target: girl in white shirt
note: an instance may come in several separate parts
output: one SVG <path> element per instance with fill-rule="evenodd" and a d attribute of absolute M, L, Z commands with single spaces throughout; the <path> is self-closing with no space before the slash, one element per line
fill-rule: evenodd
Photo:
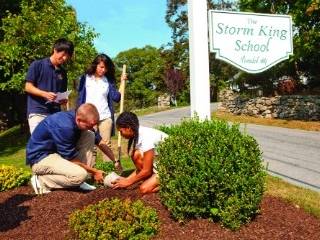
<path fill-rule="evenodd" d="M 79 106 L 84 103 L 90 103 L 95 105 L 99 112 L 100 120 L 98 125 L 98 129 L 102 139 L 106 142 L 109 147 L 111 147 L 111 136 L 115 134 L 114 119 L 114 113 L 113 102 L 119 102 L 121 97 L 120 92 L 116 89 L 115 82 L 115 67 L 111 59 L 105 54 L 99 54 L 93 61 L 91 65 L 88 69 L 85 74 L 80 77 L 80 82 L 78 90 L 79 96 L 77 105 Z M 120 80 L 125 80 L 127 79 L 126 75 L 122 75 Z M 109 159 L 105 158 L 105 160 L 110 161 Z"/>
<path fill-rule="evenodd" d="M 139 189 L 142 194 L 157 192 L 159 189 L 159 180 L 156 168 L 154 158 L 158 155 L 155 149 L 156 145 L 163 140 L 169 135 L 156 129 L 140 126 L 137 116 L 131 112 L 124 112 L 120 114 L 116 121 L 116 126 L 118 130 L 124 138 L 128 139 L 128 154 L 132 146 L 133 146 L 130 156 L 135 165 L 136 169 L 131 175 L 126 178 L 120 178 L 114 183 L 113 187 L 114 189 L 121 188 L 125 188 L 131 185 L 140 181 L 143 181 Z"/>

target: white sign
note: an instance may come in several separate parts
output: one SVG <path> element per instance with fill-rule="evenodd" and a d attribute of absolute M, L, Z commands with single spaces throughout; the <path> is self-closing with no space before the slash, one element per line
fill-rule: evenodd
<path fill-rule="evenodd" d="M 292 32 L 292 20 L 290 16 L 286 15 L 263 14 L 225 11 L 221 11 L 209 10 L 209 27 L 210 51 L 216 53 L 216 58 L 227 62 L 246 72 L 253 73 L 258 73 L 266 70 L 278 63 L 288 58 L 293 53 Z"/>

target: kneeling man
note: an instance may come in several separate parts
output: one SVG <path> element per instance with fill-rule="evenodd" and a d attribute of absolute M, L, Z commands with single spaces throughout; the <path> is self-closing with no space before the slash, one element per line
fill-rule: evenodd
<path fill-rule="evenodd" d="M 33 174 L 34 174 L 30 180 L 36 194 L 48 193 L 53 189 L 69 188 L 74 187 L 79 187 L 84 190 L 92 190 L 96 188 L 84 182 L 90 173 L 96 182 L 103 182 L 103 172 L 94 168 L 93 154 L 94 142 L 114 163 L 119 164 L 115 159 L 112 150 L 103 142 L 99 134 L 94 131 L 94 127 L 99 121 L 99 115 L 95 106 L 88 103 L 82 105 L 76 110 L 56 113 L 45 118 L 36 128 L 32 134 L 28 142 L 26 151 L 27 157 L 27 164 L 31 166 Z"/>

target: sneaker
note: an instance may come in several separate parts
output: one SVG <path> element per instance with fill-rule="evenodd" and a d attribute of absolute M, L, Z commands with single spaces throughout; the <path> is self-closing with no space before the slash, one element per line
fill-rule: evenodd
<path fill-rule="evenodd" d="M 35 192 L 35 194 L 39 195 L 44 194 L 51 192 L 51 191 L 41 186 L 40 182 L 37 175 L 33 175 L 30 180 L 32 186 Z"/>
<path fill-rule="evenodd" d="M 79 185 L 80 189 L 87 191 L 91 191 L 96 189 L 96 187 L 85 182 L 83 182 L 80 186 Z"/>

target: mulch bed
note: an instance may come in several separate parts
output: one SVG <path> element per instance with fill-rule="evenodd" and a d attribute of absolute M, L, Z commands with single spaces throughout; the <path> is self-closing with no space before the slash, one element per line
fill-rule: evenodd
<path fill-rule="evenodd" d="M 218 223 L 214 223 L 204 219 L 192 220 L 183 225 L 180 224 L 171 219 L 169 213 L 161 203 L 158 194 L 153 194 L 142 196 L 135 190 L 123 190 L 101 189 L 90 192 L 82 192 L 77 190 L 61 191 L 55 191 L 46 195 L 40 196 L 34 196 L 31 186 L 24 186 L 16 189 L 0 193 L 0 240 L 12 239 L 35 240 L 40 239 L 51 240 L 72 239 L 72 234 L 68 228 L 68 216 L 72 211 L 97 202 L 106 198 L 118 197 L 119 198 L 130 198 L 133 200 L 140 198 L 148 205 L 157 209 L 161 224 L 161 228 L 159 234 L 153 239 L 181 239 L 185 240 L 190 239 L 243 239 L 247 240 L 254 239 L 282 240 L 289 239 L 301 239 L 305 240 L 320 239 L 320 220 L 306 213 L 300 208 L 287 203 L 280 199 L 269 196 L 264 197 L 261 206 L 261 214 L 257 216 L 251 223 L 243 227 L 238 231 L 233 232 L 220 226 Z"/>

